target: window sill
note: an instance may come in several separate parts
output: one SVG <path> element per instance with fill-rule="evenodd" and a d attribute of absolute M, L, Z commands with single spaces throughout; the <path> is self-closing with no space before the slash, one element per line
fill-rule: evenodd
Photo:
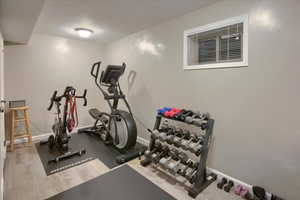
<path fill-rule="evenodd" d="M 193 70 L 210 69 L 227 68 L 233 68 L 248 67 L 248 63 L 246 62 L 233 62 L 229 63 L 219 63 L 211 64 L 195 65 L 184 65 L 183 68 L 185 70 Z"/>

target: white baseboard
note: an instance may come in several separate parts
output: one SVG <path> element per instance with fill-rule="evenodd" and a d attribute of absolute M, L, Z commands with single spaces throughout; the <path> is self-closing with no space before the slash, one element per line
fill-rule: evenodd
<path fill-rule="evenodd" d="M 35 142 L 39 142 L 43 140 L 47 140 L 49 136 L 53 134 L 52 132 L 48 133 L 44 133 L 39 135 L 33 136 L 32 137 L 32 141 Z M 19 144 L 26 143 L 28 140 L 28 138 L 20 138 L 15 140 L 15 144 Z M 84 126 L 75 128 L 70 134 L 72 134 L 77 133 L 78 129 L 86 128 L 92 126 L 90 125 L 88 126 Z M 5 143 L 6 145 L 10 145 L 10 141 L 8 139 Z"/>

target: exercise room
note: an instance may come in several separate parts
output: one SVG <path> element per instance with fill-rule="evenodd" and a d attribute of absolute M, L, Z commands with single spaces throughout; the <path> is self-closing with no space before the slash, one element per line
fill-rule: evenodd
<path fill-rule="evenodd" d="M 297 64 L 300 46 L 300 0 L 103 0 L 0 0 L 0 200 L 202 200 L 300 200 L 300 158 L 299 154 L 300 124 L 300 95 L 298 91 L 300 70 Z"/>

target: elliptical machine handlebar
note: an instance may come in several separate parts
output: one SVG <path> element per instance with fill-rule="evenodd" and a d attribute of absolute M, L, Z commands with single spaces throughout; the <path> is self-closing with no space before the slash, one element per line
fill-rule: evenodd
<path fill-rule="evenodd" d="M 101 61 L 94 63 L 93 65 L 90 73 L 91 75 L 92 76 L 97 80 L 99 73 L 101 62 Z M 97 67 L 96 74 L 95 71 L 95 67 Z"/>

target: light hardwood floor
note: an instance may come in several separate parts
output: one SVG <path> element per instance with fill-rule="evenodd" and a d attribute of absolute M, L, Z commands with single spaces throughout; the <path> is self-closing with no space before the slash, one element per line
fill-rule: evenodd
<path fill-rule="evenodd" d="M 42 200 L 92 179 L 109 171 L 110 169 L 105 166 L 100 160 L 94 160 L 58 173 L 48 176 L 46 174 L 44 170 L 35 147 L 24 147 L 22 148 L 17 148 L 15 152 L 8 152 L 5 165 L 4 184 L 4 200 Z M 131 167 L 177 199 L 182 200 L 192 200 L 184 189 L 184 187 L 166 174 L 151 167 L 147 167 L 145 168 L 139 165 L 139 160 L 137 159 L 128 163 Z M 216 184 L 215 183 L 210 186 L 195 199 L 200 200 L 223 200 L 242 199 L 237 196 L 232 194 L 228 194 L 216 188 Z"/>

